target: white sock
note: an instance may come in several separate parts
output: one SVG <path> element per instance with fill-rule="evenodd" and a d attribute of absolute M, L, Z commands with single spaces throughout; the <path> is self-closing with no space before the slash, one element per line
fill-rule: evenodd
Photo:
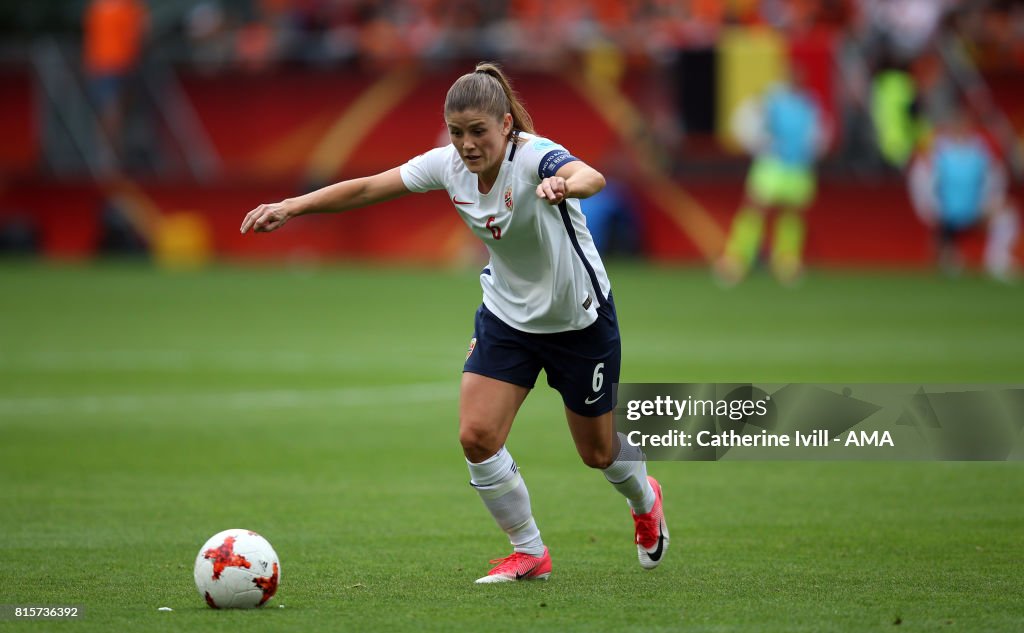
<path fill-rule="evenodd" d="M 515 551 L 541 557 L 544 550 L 544 545 L 538 528 L 533 518 L 528 491 L 515 463 L 506 449 L 502 447 L 495 455 L 480 463 L 467 462 L 471 477 L 471 485 L 476 489 L 485 505 L 501 528 L 507 533 Z"/>
<path fill-rule="evenodd" d="M 1015 211 L 1012 207 L 997 214 L 990 220 L 984 256 L 985 264 L 988 272 L 998 277 L 1008 274 L 1013 268 L 1013 251 L 1019 231 L 1019 221 Z"/>
<path fill-rule="evenodd" d="M 654 491 L 647 479 L 647 472 L 643 454 L 638 447 L 633 446 L 628 443 L 624 434 L 618 433 L 620 444 L 620 451 L 615 461 L 603 471 L 605 477 L 620 493 L 624 495 L 633 511 L 637 514 L 645 514 L 651 511 L 656 499 Z"/>

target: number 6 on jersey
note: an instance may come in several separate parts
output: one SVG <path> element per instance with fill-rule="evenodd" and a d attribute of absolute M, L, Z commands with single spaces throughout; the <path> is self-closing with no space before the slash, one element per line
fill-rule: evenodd
<path fill-rule="evenodd" d="M 501 240 L 501 228 L 496 224 L 491 224 L 496 220 L 495 216 L 490 216 L 487 221 L 485 225 L 490 231 L 495 240 Z"/>

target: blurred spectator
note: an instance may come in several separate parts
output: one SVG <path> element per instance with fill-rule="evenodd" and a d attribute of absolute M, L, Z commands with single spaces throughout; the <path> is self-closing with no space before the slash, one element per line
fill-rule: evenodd
<path fill-rule="evenodd" d="M 977 131 L 966 111 L 959 111 L 939 131 L 931 148 L 917 157 L 910 171 L 909 182 L 912 202 L 918 215 L 932 230 L 935 236 L 938 262 L 942 271 L 950 275 L 958 274 L 963 266 L 958 244 L 962 236 L 983 226 L 987 229 L 987 241 L 984 256 L 984 264 L 989 274 L 1000 280 L 1009 280 L 1014 274 L 1013 250 L 1019 231 L 1019 217 L 1007 195 L 1006 172 L 987 147 L 985 138 Z"/>
<path fill-rule="evenodd" d="M 797 66 L 791 69 L 789 80 L 770 89 L 760 104 L 751 103 L 741 106 L 734 121 L 736 136 L 756 155 L 747 177 L 745 201 L 735 217 L 723 256 L 716 262 L 715 273 L 724 284 L 733 285 L 745 277 L 756 261 L 761 247 L 766 217 L 771 211 L 777 211 L 771 258 L 772 271 L 782 283 L 792 284 L 798 280 L 802 271 L 802 256 L 805 233 L 803 213 L 813 200 L 816 187 L 814 164 L 824 148 L 827 136 L 820 108 L 806 86 L 805 73 Z"/>
<path fill-rule="evenodd" d="M 202 0 L 193 6 L 184 16 L 184 30 L 187 40 L 187 47 L 193 63 L 202 71 L 217 71 L 233 58 L 233 53 L 230 38 L 227 34 L 227 20 L 223 9 L 219 2 L 211 0 Z"/>
<path fill-rule="evenodd" d="M 974 3 L 973 7 L 952 0 L 861 0 L 863 11 L 863 38 L 864 54 L 873 72 L 871 106 L 877 141 L 881 154 L 890 165 L 902 169 L 906 167 L 918 144 L 928 133 L 927 122 L 950 119 L 962 93 L 978 92 L 980 80 L 956 32 L 958 25 L 968 21 L 961 16 L 979 14 L 987 3 Z"/>
<path fill-rule="evenodd" d="M 677 49 L 711 47 L 723 30 L 735 25 L 769 24 L 787 32 L 822 25 L 834 27 L 850 21 L 851 12 L 859 17 L 858 41 L 871 68 L 910 64 L 929 48 L 951 10 L 963 13 L 962 28 L 971 35 L 972 50 L 982 58 L 1007 63 L 1024 58 L 1020 35 L 1024 30 L 1024 10 L 1012 2 L 959 3 L 954 0 L 565 0 L 555 3 L 532 0 L 492 2 L 421 0 L 193 0 L 177 8 L 160 6 L 160 16 L 182 15 L 191 45 L 209 48 L 200 57 L 218 59 L 225 54 L 244 62 L 264 63 L 283 58 L 315 63 L 349 60 L 357 55 L 372 65 L 404 63 L 411 59 L 444 60 L 462 57 L 495 56 L 529 66 L 548 67 L 599 42 L 615 45 L 632 64 L 661 63 Z M 126 30 L 125 45 L 133 38 Z M 114 3 L 92 0 L 93 5 Z M 126 3 L 140 6 L 141 0 Z M 221 50 L 227 40 L 229 51 Z"/>
<path fill-rule="evenodd" d="M 864 13 L 868 50 L 875 67 L 890 65 L 907 65 L 918 57 L 930 46 L 946 15 L 953 7 L 955 0 L 859 0 Z"/>
<path fill-rule="evenodd" d="M 272 64 L 276 51 L 275 35 L 271 25 L 264 21 L 254 20 L 241 27 L 238 31 L 236 42 L 236 55 L 239 65 L 246 70 L 253 72 L 265 70 Z"/>
<path fill-rule="evenodd" d="M 984 71 L 1019 70 L 1024 67 L 1024 4 L 1018 0 L 999 0 L 984 4 L 984 10 L 964 11 L 959 15 L 957 28 L 977 65 Z"/>
<path fill-rule="evenodd" d="M 121 135 L 131 81 L 140 61 L 148 22 L 148 12 L 142 0 L 90 0 L 83 16 L 84 67 L 91 96 L 98 111 L 102 131 L 110 141 L 116 152 L 121 146 Z"/>
<path fill-rule="evenodd" d="M 152 59 L 221 72 L 240 68 L 261 71 L 301 64 L 323 67 L 360 66 L 371 73 L 416 63 L 436 68 L 465 57 L 500 59 L 513 66 L 562 73 L 597 75 L 618 88 L 654 120 L 653 128 L 672 127 L 675 133 L 654 135 L 665 157 L 678 164 L 703 157 L 699 150 L 719 150 L 701 142 L 720 130 L 720 86 L 728 75 L 722 62 L 723 44 L 737 28 L 764 31 L 767 24 L 781 34 L 780 47 L 792 50 L 804 39 L 832 40 L 839 29 L 845 33 L 839 46 L 829 46 L 841 71 L 833 100 L 819 90 L 827 110 L 841 115 L 843 152 L 836 157 L 845 169 L 855 164 L 861 173 L 877 174 L 882 156 L 902 170 L 921 133 L 920 121 L 942 119 L 954 98 L 972 91 L 975 111 L 995 110 L 1015 99 L 1012 88 L 998 93 L 988 106 L 969 66 L 977 62 L 984 71 L 1024 65 L 1024 3 L 1019 0 L 689 0 L 568 0 L 552 3 L 535 0 L 506 0 L 495 2 L 420 0 L 192 0 L 152 5 Z M 147 14 L 143 0 L 60 0 L 56 5 L 85 6 L 86 69 L 91 93 L 103 122 L 99 129 L 112 140 L 122 164 L 139 162 L 126 158 L 123 144 L 138 144 L 141 117 L 126 116 L 125 91 L 145 41 Z M 685 141 L 698 151 L 682 155 L 672 143 Z M 1017 139 L 1011 126 L 1003 125 L 1006 146 Z M 985 116 L 985 126 L 999 124 L 1000 116 Z M 647 84 L 660 86 L 658 94 L 648 94 Z M 1022 153 L 1015 174 L 1024 174 Z M 1010 111 L 1011 123 L 1021 116 Z"/>
<path fill-rule="evenodd" d="M 888 164 L 898 169 L 903 169 L 907 164 L 924 132 L 925 120 L 922 116 L 917 86 L 912 75 L 908 71 L 901 68 L 888 68 L 877 73 L 873 78 L 871 96 L 871 111 L 875 132 L 875 137 L 879 151 Z"/>
<path fill-rule="evenodd" d="M 851 11 L 844 19 L 841 33 L 837 40 L 835 57 L 838 73 L 836 85 L 837 105 L 840 121 L 840 146 L 837 150 L 842 163 L 860 174 L 878 173 L 881 164 L 879 146 L 876 141 L 876 129 L 873 124 L 871 102 L 872 84 L 871 69 L 864 54 L 862 36 L 866 29 L 866 17 L 860 11 Z"/>

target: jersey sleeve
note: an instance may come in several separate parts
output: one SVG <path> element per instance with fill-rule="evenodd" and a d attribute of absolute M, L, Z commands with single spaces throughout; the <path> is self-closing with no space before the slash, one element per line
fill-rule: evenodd
<path fill-rule="evenodd" d="M 412 192 L 418 193 L 445 188 L 445 170 L 448 160 L 447 146 L 433 149 L 410 160 L 400 167 L 400 174 L 407 189 Z"/>
<path fill-rule="evenodd" d="M 542 137 L 533 137 L 520 149 L 523 160 L 531 164 L 533 172 L 537 174 L 538 181 L 555 175 L 560 167 L 566 164 L 580 159 L 574 156 L 564 146 Z"/>

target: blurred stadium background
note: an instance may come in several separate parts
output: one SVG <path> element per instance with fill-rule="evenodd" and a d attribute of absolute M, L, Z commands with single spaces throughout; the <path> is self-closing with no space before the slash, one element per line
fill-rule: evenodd
<path fill-rule="evenodd" d="M 796 66 L 803 69 L 830 122 L 831 142 L 822 166 L 820 194 L 808 214 L 807 262 L 813 267 L 928 267 L 933 259 L 931 238 L 911 209 L 903 176 L 880 149 L 872 109 L 875 72 L 894 67 L 906 72 L 916 88 L 908 124 L 940 117 L 961 99 L 968 102 L 1019 183 L 1019 135 L 1024 123 L 1024 9 L 1020 2 L 934 0 L 718 0 L 441 2 L 434 0 L 198 0 L 186 2 L 56 0 L 0 7 L 0 138 L 0 250 L 78 262 L 105 254 L 152 252 L 163 263 L 195 264 L 217 259 L 390 260 L 434 264 L 477 262 L 481 253 L 450 209 L 433 197 L 402 198 L 381 211 L 300 222 L 273 239 L 241 239 L 236 230 L 240 215 L 259 202 L 276 200 L 335 180 L 382 171 L 444 141 L 440 106 L 451 80 L 484 58 L 505 63 L 539 128 L 606 173 L 614 184 L 595 229 L 605 251 L 662 262 L 702 263 L 718 255 L 741 194 L 748 158 L 729 134 L 732 109 Z M 974 235 L 965 247 L 975 263 L 984 239 Z"/>
<path fill-rule="evenodd" d="M 916 86 L 899 124 L 915 127 L 967 101 L 1020 190 L 1018 143 L 1024 124 L 1024 2 L 921 0 L 511 0 L 503 2 L 412 0 L 49 0 L 0 3 L 0 513 L 2 603 L 81 603 L 87 607 L 81 630 L 320 630 L 329 621 L 357 630 L 473 631 L 494 620 L 517 630 L 668 630 L 857 631 L 901 625 L 901 630 L 1022 631 L 1023 469 L 1013 464 L 742 462 L 654 464 L 673 524 L 673 558 L 651 575 L 638 569 L 624 506 L 574 455 L 556 393 L 539 387 L 521 411 L 510 444 L 529 477 L 537 517 L 557 559 L 555 581 L 499 592 L 470 590 L 469 584 L 507 544 L 469 490 L 456 436 L 457 379 L 480 293 L 475 276 L 484 254 L 441 195 L 409 196 L 369 210 L 302 219 L 271 235 L 238 235 L 247 210 L 335 180 L 378 172 L 444 141 L 441 107 L 449 82 L 484 58 L 504 63 L 540 129 L 607 174 L 612 192 L 594 226 L 603 238 L 623 330 L 623 380 L 631 382 L 895 382 L 1020 383 L 1024 377 L 1024 292 L 973 273 L 951 280 L 937 273 L 930 234 L 912 211 L 903 174 L 887 154 L 871 104 L 877 70 L 898 67 Z M 741 197 L 749 159 L 730 136 L 731 109 L 796 66 L 803 68 L 833 128 L 816 201 L 808 212 L 807 279 L 793 290 L 760 273 L 728 292 L 716 285 L 706 264 L 718 255 Z M 191 585 L 191 559 L 206 537 L 230 526 L 257 529 L 283 557 L 282 609 L 253 614 L 210 613 Z M 964 247 L 976 268 L 985 236 L 971 235 Z"/>

